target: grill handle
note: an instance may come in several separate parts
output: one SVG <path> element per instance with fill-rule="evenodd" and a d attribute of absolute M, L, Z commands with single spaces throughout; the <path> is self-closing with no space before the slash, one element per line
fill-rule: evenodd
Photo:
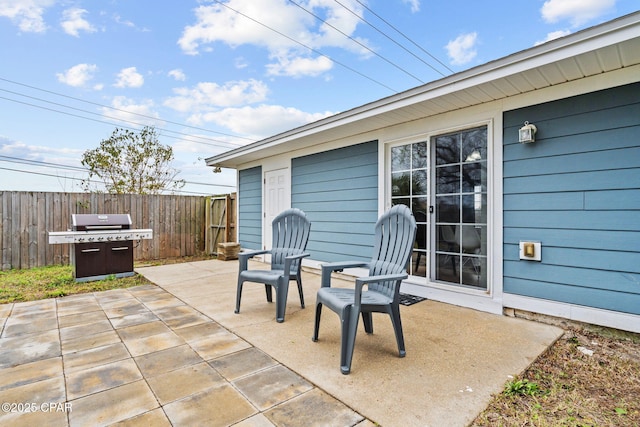
<path fill-rule="evenodd" d="M 85 249 L 81 250 L 82 253 L 97 252 L 101 251 L 100 250 L 99 248 L 94 248 L 90 249 Z"/>
<path fill-rule="evenodd" d="M 129 248 L 125 246 L 126 247 L 116 247 L 112 248 L 112 251 L 119 251 L 128 250 Z"/>
<path fill-rule="evenodd" d="M 122 229 L 122 225 L 87 225 L 83 228 L 86 228 L 86 230 L 97 230 L 116 229 Z"/>

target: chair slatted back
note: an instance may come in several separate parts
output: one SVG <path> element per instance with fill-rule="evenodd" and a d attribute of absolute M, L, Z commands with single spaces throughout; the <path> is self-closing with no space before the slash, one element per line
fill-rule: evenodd
<path fill-rule="evenodd" d="M 284 211 L 275 217 L 272 223 L 272 234 L 271 265 L 271 270 L 281 270 L 284 268 L 285 258 L 290 255 L 296 255 L 304 252 L 309 238 L 311 224 L 304 212 L 296 208 L 292 208 Z M 299 260 L 292 265 L 291 272 L 296 272 L 299 265 Z"/>
<path fill-rule="evenodd" d="M 373 276 L 400 273 L 406 269 L 412 253 L 417 229 L 415 218 L 408 207 L 404 205 L 395 205 L 379 218 L 375 227 L 375 240 L 374 253 L 371 261 L 369 274 Z M 399 291 L 397 280 L 369 285 L 370 289 L 383 293 L 392 298 L 396 298 Z"/>

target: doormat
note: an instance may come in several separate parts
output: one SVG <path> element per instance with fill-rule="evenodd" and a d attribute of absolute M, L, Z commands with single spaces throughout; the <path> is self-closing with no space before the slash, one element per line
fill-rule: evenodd
<path fill-rule="evenodd" d="M 427 300 L 427 298 L 411 295 L 400 293 L 399 296 L 399 303 L 405 306 L 409 306 L 425 300 Z"/>

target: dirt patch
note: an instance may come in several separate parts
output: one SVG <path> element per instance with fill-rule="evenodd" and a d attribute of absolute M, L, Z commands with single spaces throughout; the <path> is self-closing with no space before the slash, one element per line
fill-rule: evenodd
<path fill-rule="evenodd" d="M 506 384 L 504 392 L 495 396 L 485 411 L 478 416 L 471 426 L 640 426 L 640 335 L 605 329 L 571 328 L 521 375 Z"/>

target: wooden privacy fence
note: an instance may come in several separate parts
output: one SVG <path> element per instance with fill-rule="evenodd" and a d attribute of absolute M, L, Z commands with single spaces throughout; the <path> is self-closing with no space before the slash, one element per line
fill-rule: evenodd
<path fill-rule="evenodd" d="M 153 230 L 153 239 L 134 242 L 134 259 L 139 261 L 197 255 L 205 251 L 205 213 L 211 198 L 200 196 L 148 195 L 83 193 L 14 192 L 5 191 L 0 193 L 0 211 L 2 220 L 0 224 L 2 269 L 22 269 L 55 264 L 69 264 L 71 255 L 72 245 L 48 245 L 48 231 L 65 231 L 71 228 L 71 214 L 98 214 L 129 213 L 132 220 L 132 228 L 149 228 Z"/>

